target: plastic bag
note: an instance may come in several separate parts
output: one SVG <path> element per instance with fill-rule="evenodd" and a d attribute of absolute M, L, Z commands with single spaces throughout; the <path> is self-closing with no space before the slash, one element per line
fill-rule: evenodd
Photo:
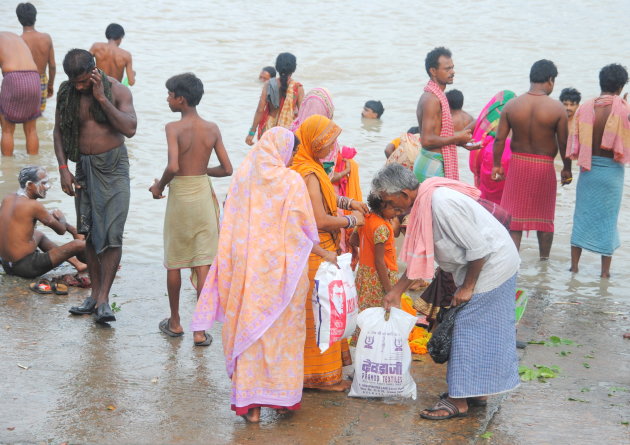
<path fill-rule="evenodd" d="M 385 321 L 385 310 L 381 306 L 363 310 L 358 317 L 358 325 L 361 330 L 357 345 L 355 360 L 355 372 L 349 396 L 358 397 L 400 397 L 416 399 L 416 385 L 410 373 L 411 355 L 408 339 L 410 333 L 415 324 L 417 318 L 397 308 L 391 308 L 389 319 Z"/>
<path fill-rule="evenodd" d="M 351 267 L 352 253 L 347 253 L 338 257 L 337 261 L 340 268 L 330 262 L 322 262 L 315 275 L 312 297 L 312 306 L 315 323 L 316 337 L 319 349 L 323 354 L 333 343 L 352 336 L 355 330 L 358 312 L 358 303 L 354 277 Z"/>

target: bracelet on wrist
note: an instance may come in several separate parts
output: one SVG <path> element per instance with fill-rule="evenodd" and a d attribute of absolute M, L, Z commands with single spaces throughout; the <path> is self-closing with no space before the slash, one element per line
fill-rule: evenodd
<path fill-rule="evenodd" d="M 60 169 L 58 170 L 67 169 L 68 169 L 68 165 L 66 164 L 62 165 L 61 164 L 58 168 Z"/>
<path fill-rule="evenodd" d="M 248 133 L 249 136 L 255 136 L 255 132 L 254 130 L 250 130 Z"/>

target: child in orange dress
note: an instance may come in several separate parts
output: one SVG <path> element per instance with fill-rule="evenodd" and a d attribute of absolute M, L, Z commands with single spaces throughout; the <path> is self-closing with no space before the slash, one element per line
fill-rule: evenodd
<path fill-rule="evenodd" d="M 399 233 L 400 225 L 393 209 L 385 205 L 378 196 L 371 193 L 366 199 L 371 212 L 365 216 L 365 225 L 354 231 L 350 240 L 351 244 L 359 247 L 359 263 L 355 281 L 360 311 L 370 307 L 381 306 L 383 297 L 398 280 L 398 271 L 395 238 Z M 353 337 L 352 345 L 356 343 L 358 332 Z"/>

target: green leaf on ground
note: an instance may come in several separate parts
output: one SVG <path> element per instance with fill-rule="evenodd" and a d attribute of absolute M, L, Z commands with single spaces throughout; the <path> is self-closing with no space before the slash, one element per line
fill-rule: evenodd
<path fill-rule="evenodd" d="M 539 341 L 534 341 L 534 340 L 526 342 L 529 344 L 534 344 L 550 346 L 570 345 L 574 345 L 576 343 L 572 340 L 568 339 L 566 339 L 556 336 L 552 336 L 546 341 L 543 340 Z"/>
<path fill-rule="evenodd" d="M 583 403 L 590 403 L 587 400 L 579 399 L 571 397 L 569 397 L 568 400 L 571 401 L 575 401 Z"/>
<path fill-rule="evenodd" d="M 560 352 L 556 354 L 559 354 L 561 356 L 565 357 L 571 354 L 571 352 L 569 351 L 560 351 Z"/>
<path fill-rule="evenodd" d="M 529 344 L 531 344 L 543 345 L 547 342 L 543 341 L 534 341 L 532 340 L 527 342 Z"/>
<path fill-rule="evenodd" d="M 115 302 L 112 302 L 111 304 L 111 308 L 114 313 L 121 311 L 122 307 Z"/>
<path fill-rule="evenodd" d="M 622 387 L 616 387 L 614 386 L 609 388 L 609 391 L 614 392 L 630 392 L 630 388 Z"/>
<path fill-rule="evenodd" d="M 630 422 L 628 421 L 621 421 L 620 423 L 623 425 L 630 425 Z"/>
<path fill-rule="evenodd" d="M 585 363 L 584 361 L 583 366 L 588 369 L 589 368 L 592 366 L 588 363 L 586 361 Z"/>
<path fill-rule="evenodd" d="M 536 379 L 541 382 L 546 382 L 546 379 L 554 378 L 560 373 L 560 368 L 556 366 L 549 366 L 533 364 L 534 368 L 529 368 L 523 365 L 519 366 L 519 374 L 521 381 L 525 382 L 530 381 Z"/>
<path fill-rule="evenodd" d="M 581 387 L 581 391 L 582 393 L 586 392 L 590 392 L 590 388 L 586 387 L 582 388 Z"/>
<path fill-rule="evenodd" d="M 490 439 L 493 435 L 493 433 L 488 431 L 479 436 L 480 438 L 485 439 Z"/>
<path fill-rule="evenodd" d="M 584 358 L 590 359 L 594 359 L 595 357 L 593 355 L 589 354 L 585 355 L 584 354 Z"/>

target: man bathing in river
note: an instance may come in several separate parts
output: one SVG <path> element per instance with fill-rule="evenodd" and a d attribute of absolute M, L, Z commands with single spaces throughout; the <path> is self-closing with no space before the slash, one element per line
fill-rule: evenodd
<path fill-rule="evenodd" d="M 568 133 L 567 114 L 564 107 L 560 102 L 549 97 L 553 89 L 558 72 L 553 62 L 544 59 L 533 63 L 530 72 L 530 88 L 528 92 L 509 101 L 505 106 L 501 115 L 494 147 L 494 165 L 491 178 L 496 181 L 507 179 L 500 205 L 512 215 L 510 231 L 513 240 L 519 250 L 523 231 L 537 230 L 540 260 L 548 260 L 553 239 L 556 195 L 556 174 L 553 162 L 559 151 L 564 164 L 561 174 L 562 185 L 571 183 L 571 159 L 564 159 Z M 509 173 L 506 179 L 501 162 L 506 139 L 512 130 L 511 147 L 512 154 Z"/>
<path fill-rule="evenodd" d="M 130 194 L 128 154 L 124 139 L 135 135 L 137 120 L 129 89 L 95 67 L 94 57 L 87 51 L 73 48 L 64 58 L 63 67 L 69 79 L 61 84 L 58 94 L 54 133 L 54 146 L 59 168 L 62 190 L 67 194 L 75 197 L 78 232 L 86 235 L 86 258 L 93 291 L 81 306 L 71 308 L 70 312 L 76 315 L 96 313 L 95 321 L 101 323 L 116 321 L 108 302 L 109 293 L 121 259 L 123 233 L 128 211 Z M 73 176 L 68 167 L 68 160 L 76 162 L 76 172 Z"/>
<path fill-rule="evenodd" d="M 90 53 L 93 54 L 96 60 L 96 66 L 110 76 L 122 83 L 126 70 L 128 85 L 132 87 L 135 83 L 135 72 L 132 66 L 132 58 L 131 53 L 119 47 L 125 34 L 123 27 L 115 23 L 111 23 L 106 29 L 105 35 L 109 42 L 100 42 L 94 43 L 90 49 Z"/>
<path fill-rule="evenodd" d="M 60 210 L 48 211 L 37 199 L 44 199 L 49 188 L 49 179 L 45 169 L 37 166 L 29 166 L 21 169 L 19 176 L 20 189 L 4 198 L 0 207 L 0 254 L 4 270 L 7 274 L 28 278 L 33 278 L 44 274 L 67 260 L 81 273 L 87 266 L 74 256 L 84 254 L 85 242 L 81 240 L 75 228 L 67 223 L 64 215 Z M 45 234 L 34 228 L 38 221 L 52 229 L 61 236 L 68 232 L 76 239 L 59 247 L 47 238 Z"/>

